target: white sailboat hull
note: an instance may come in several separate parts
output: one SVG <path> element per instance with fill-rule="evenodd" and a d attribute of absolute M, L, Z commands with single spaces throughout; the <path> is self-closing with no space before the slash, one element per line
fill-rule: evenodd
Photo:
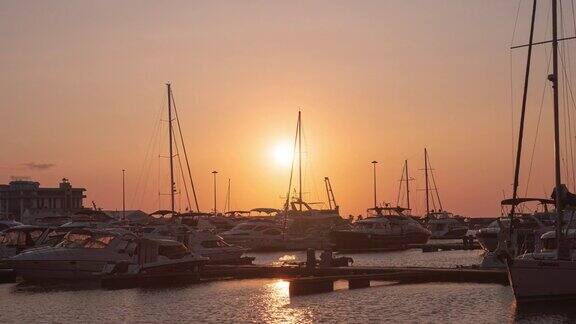
<path fill-rule="evenodd" d="M 576 298 L 576 262 L 572 261 L 552 260 L 524 259 L 516 258 L 508 268 L 509 279 L 513 289 L 516 300 L 520 302 L 534 300 L 542 300 L 569 299 Z"/>

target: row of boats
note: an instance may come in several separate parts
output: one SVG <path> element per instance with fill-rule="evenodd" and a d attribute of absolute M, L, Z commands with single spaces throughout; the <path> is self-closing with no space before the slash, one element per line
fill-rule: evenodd
<path fill-rule="evenodd" d="M 86 209 L 71 216 L 71 220 L 58 226 L 26 225 L 11 221 L 0 221 L 0 226 L 5 228 L 0 234 L 0 263 L 13 270 L 25 280 L 62 279 L 83 279 L 114 274 L 129 274 L 184 270 L 195 272 L 204 264 L 238 264 L 251 263 L 254 258 L 244 256 L 247 251 L 282 251 L 316 249 L 345 251 L 364 250 L 392 250 L 405 249 L 414 244 L 425 244 L 431 236 L 431 231 L 414 218 L 403 214 L 404 209 L 396 207 L 379 207 L 370 209 L 370 216 L 352 223 L 340 217 L 337 209 L 318 210 L 303 202 L 297 202 L 292 209 L 284 211 L 270 208 L 257 208 L 252 211 L 267 216 L 243 216 L 241 211 L 223 214 L 185 213 L 181 214 L 165 210 L 156 211 L 147 218 L 136 221 L 116 219 L 99 210 Z M 300 203 L 305 207 L 302 211 L 297 207 Z"/>

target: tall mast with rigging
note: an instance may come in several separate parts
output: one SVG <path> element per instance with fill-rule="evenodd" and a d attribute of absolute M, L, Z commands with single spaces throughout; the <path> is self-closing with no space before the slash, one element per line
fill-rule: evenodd
<path fill-rule="evenodd" d="M 560 149 L 559 118 L 558 81 L 558 58 L 557 11 L 557 0 L 552 0 L 552 43 L 553 73 L 547 77 L 552 82 L 553 94 L 554 126 L 554 138 L 555 160 L 555 203 L 557 216 L 556 229 L 556 235 L 558 242 L 558 255 L 560 258 L 564 258 L 568 257 L 569 251 L 565 247 L 563 243 L 564 240 L 562 231 L 563 217 L 562 213 L 564 208 L 562 198 L 563 192 L 561 181 Z"/>
<path fill-rule="evenodd" d="M 301 111 L 299 111 L 298 114 L 298 139 L 299 167 L 299 209 L 301 212 L 302 208 L 302 201 L 303 203 L 302 196 L 302 157 L 301 136 Z"/>
<path fill-rule="evenodd" d="M 406 189 L 407 209 L 410 210 L 410 198 L 409 181 L 410 181 L 408 167 L 408 162 L 409 161 L 405 160 L 405 173 Z"/>
<path fill-rule="evenodd" d="M 428 216 L 430 212 L 429 203 L 429 186 L 428 167 L 428 157 L 427 150 L 425 147 L 424 151 L 425 163 L 425 169 L 424 167 L 425 175 L 425 183 L 426 203 L 426 216 Z"/>
<path fill-rule="evenodd" d="M 534 29 L 537 4 L 537 0 L 534 0 L 533 3 L 531 23 L 528 47 L 527 59 L 525 72 L 524 85 L 519 131 L 515 165 L 515 170 L 513 188 L 513 194 L 512 198 L 513 200 L 510 211 L 510 216 L 511 224 L 514 217 L 515 209 L 517 205 L 515 201 L 517 199 L 519 182 L 519 177 L 521 161 L 525 118 L 530 71 L 532 54 Z M 511 235 L 513 231 L 513 226 L 509 226 L 510 234 Z"/>
<path fill-rule="evenodd" d="M 169 162 L 170 168 L 170 189 L 171 211 L 174 212 L 175 210 L 175 200 L 174 196 L 175 190 L 174 186 L 175 184 L 174 179 L 173 156 L 174 158 L 173 151 L 173 140 L 172 109 L 171 104 L 172 106 L 171 93 L 171 84 L 167 83 L 168 108 L 169 142 L 169 158 L 170 164 Z"/>

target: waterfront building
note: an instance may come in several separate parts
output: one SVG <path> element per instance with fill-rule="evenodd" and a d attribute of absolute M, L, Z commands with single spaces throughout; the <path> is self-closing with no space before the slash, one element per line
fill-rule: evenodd
<path fill-rule="evenodd" d="M 0 218 L 20 220 L 26 211 L 32 212 L 38 211 L 67 214 L 83 208 L 83 199 L 87 196 L 83 193 L 87 190 L 83 188 L 73 188 L 68 179 L 63 178 L 57 188 L 49 188 L 41 187 L 39 182 L 27 180 L 18 180 L 12 181 L 8 184 L 0 184 Z"/>

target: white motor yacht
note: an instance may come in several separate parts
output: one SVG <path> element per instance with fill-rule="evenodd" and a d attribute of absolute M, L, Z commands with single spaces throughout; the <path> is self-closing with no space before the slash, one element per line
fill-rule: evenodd
<path fill-rule="evenodd" d="M 553 208 L 554 201 L 549 199 L 541 198 L 518 198 L 514 200 L 510 199 L 506 199 L 501 202 L 501 206 L 508 206 L 515 204 L 517 209 L 524 205 L 536 202 L 538 204 L 534 212 L 530 213 L 515 213 L 514 219 L 516 223 L 514 229 L 516 233 L 516 239 L 521 253 L 529 252 L 533 252 L 533 245 L 536 240 L 535 237 L 553 229 L 554 227 L 555 214 Z M 499 237 L 502 230 L 509 231 L 510 217 L 502 217 L 490 223 L 487 227 L 479 229 L 476 233 L 475 236 L 483 249 L 488 252 L 492 252 L 496 250 L 500 241 Z"/>
<path fill-rule="evenodd" d="M 165 224 L 152 226 L 146 226 L 140 229 L 144 237 L 160 239 L 172 239 L 185 244 L 191 251 L 209 259 L 209 263 L 230 264 L 244 263 L 245 259 L 241 256 L 248 250 L 243 247 L 229 244 L 223 240 L 223 238 L 209 231 L 193 229 L 184 224 L 172 223 L 170 222 Z"/>
<path fill-rule="evenodd" d="M 245 247 L 253 251 L 272 250 L 281 250 L 285 249 L 285 245 L 284 234 L 282 226 L 273 220 L 261 219 L 252 219 L 240 223 L 230 230 L 220 233 L 221 237 L 228 243 Z"/>
<path fill-rule="evenodd" d="M 331 238 L 335 250 L 356 250 L 379 249 L 387 249 L 392 250 L 405 248 L 410 244 L 425 244 L 428 240 L 431 234 L 429 230 L 425 229 L 422 225 L 410 217 L 406 216 L 402 213 L 405 209 L 398 207 L 377 207 L 368 209 L 370 216 L 364 219 L 356 221 L 350 230 L 339 230 L 331 232 Z"/>
<path fill-rule="evenodd" d="M 137 238 L 133 233 L 119 229 L 99 230 L 85 229 L 71 231 L 65 236 L 63 241 L 53 247 L 44 247 L 32 249 L 8 259 L 8 264 L 22 279 L 31 281 L 51 279 L 66 280 L 97 279 L 106 275 L 123 274 L 156 273 L 182 271 L 199 272 L 200 267 L 208 260 L 191 253 L 182 243 L 171 240 Z"/>
<path fill-rule="evenodd" d="M 46 227 L 27 225 L 21 225 L 19 226 L 12 227 L 0 233 L 0 259 L 5 259 L 17 255 L 25 250 L 40 246 L 59 243 L 51 240 L 54 230 Z"/>
<path fill-rule="evenodd" d="M 464 217 L 456 216 L 449 212 L 441 210 L 442 211 L 431 211 L 426 217 L 426 228 L 431 231 L 431 239 L 458 239 L 464 237 L 468 231 L 468 227 L 463 218 Z"/>

